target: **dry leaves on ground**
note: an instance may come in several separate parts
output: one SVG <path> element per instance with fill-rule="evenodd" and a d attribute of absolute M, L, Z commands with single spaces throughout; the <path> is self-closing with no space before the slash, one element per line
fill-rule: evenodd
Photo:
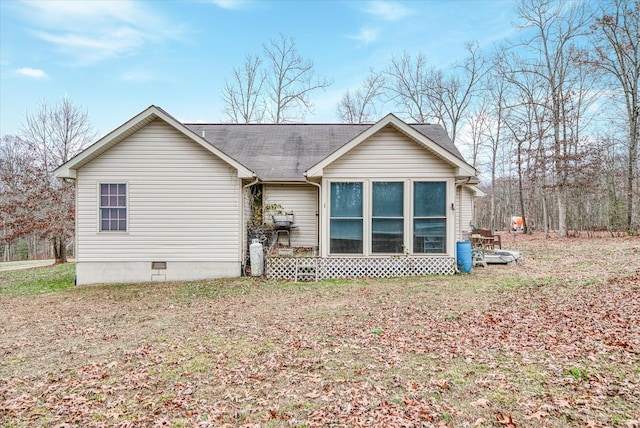
<path fill-rule="evenodd" d="M 0 299 L 0 424 L 12 426 L 374 426 L 386 427 L 453 426 L 535 427 L 558 426 L 634 426 L 640 418 L 640 285 L 639 240 L 602 240 L 598 242 L 526 240 L 510 243 L 525 253 L 525 262 L 519 267 L 493 266 L 466 276 L 408 279 L 347 281 L 302 285 L 236 280 L 186 284 L 87 287 L 45 296 Z M 600 258 L 590 249 L 595 245 L 603 248 Z"/>

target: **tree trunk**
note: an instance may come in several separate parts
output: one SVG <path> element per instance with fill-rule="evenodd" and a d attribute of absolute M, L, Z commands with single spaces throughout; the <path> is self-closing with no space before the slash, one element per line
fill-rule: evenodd
<path fill-rule="evenodd" d="M 527 235 L 528 231 L 525 209 L 524 208 L 524 200 L 523 180 L 522 165 L 522 142 L 519 140 L 517 150 L 517 163 L 518 181 L 518 185 L 519 207 L 523 222 L 523 233 Z"/>
<path fill-rule="evenodd" d="M 66 251 L 64 239 L 60 237 L 54 237 L 52 240 L 53 251 L 55 260 L 55 264 L 67 263 Z"/>
<path fill-rule="evenodd" d="M 558 210 L 558 237 L 563 238 L 568 236 L 567 224 L 566 213 L 566 203 L 565 199 L 564 190 L 561 186 L 556 186 L 556 194 Z"/>
<path fill-rule="evenodd" d="M 635 220 L 633 215 L 634 211 L 634 194 L 637 164 L 638 162 L 638 134 L 640 134 L 638 127 L 640 112 L 640 107 L 636 106 L 634 110 L 630 114 L 631 118 L 629 138 L 629 152 L 628 175 L 627 204 L 627 230 L 628 234 L 633 235 L 637 234 Z"/>
<path fill-rule="evenodd" d="M 546 193 L 543 189 L 542 196 L 543 220 L 543 226 L 545 237 L 546 238 L 550 237 L 549 236 L 549 224 L 547 208 L 546 195 Z"/>

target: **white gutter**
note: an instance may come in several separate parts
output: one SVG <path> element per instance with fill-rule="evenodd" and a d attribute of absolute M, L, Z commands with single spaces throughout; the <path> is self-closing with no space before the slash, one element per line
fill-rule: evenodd
<path fill-rule="evenodd" d="M 322 186 L 318 183 L 314 183 L 316 182 L 309 181 L 305 172 L 304 176 L 305 182 L 314 186 L 318 188 L 318 207 L 317 205 L 318 213 L 317 235 L 316 237 L 318 252 L 318 254 L 321 254 L 320 243 L 320 239 L 321 217 L 321 206 L 322 192 L 321 194 Z"/>

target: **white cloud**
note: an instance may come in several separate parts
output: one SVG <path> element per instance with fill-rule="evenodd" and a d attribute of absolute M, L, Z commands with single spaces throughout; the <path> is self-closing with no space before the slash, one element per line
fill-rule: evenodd
<path fill-rule="evenodd" d="M 248 2 L 244 0 L 211 0 L 212 3 L 221 8 L 231 10 L 244 8 L 246 6 Z"/>
<path fill-rule="evenodd" d="M 379 30 L 372 28 L 362 28 L 357 35 L 350 36 L 350 38 L 360 41 L 366 44 L 369 44 L 376 41 L 379 35 Z"/>
<path fill-rule="evenodd" d="M 368 13 L 383 20 L 390 21 L 398 21 L 408 16 L 413 12 L 408 8 L 399 3 L 391 1 L 381 1 L 373 1 L 368 3 L 368 7 L 364 10 Z"/>
<path fill-rule="evenodd" d="M 126 0 L 120 1 L 53 1 L 27 1 L 23 3 L 26 7 L 25 16 L 31 26 L 32 34 L 52 45 L 79 65 L 89 65 L 103 60 L 133 53 L 151 43 L 179 37 L 183 31 L 182 27 L 148 10 L 145 4 Z"/>
<path fill-rule="evenodd" d="M 45 71 L 38 69 L 31 68 L 27 67 L 23 67 L 16 70 L 16 73 L 23 76 L 32 78 L 37 79 L 46 79 L 49 77 Z"/>
<path fill-rule="evenodd" d="M 121 79 L 125 81 L 139 83 L 146 83 L 158 80 L 156 76 L 147 71 L 143 70 L 130 70 L 121 74 Z"/>

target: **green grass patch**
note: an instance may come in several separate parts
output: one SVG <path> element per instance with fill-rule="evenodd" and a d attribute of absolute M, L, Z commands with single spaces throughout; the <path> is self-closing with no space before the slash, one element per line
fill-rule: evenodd
<path fill-rule="evenodd" d="M 573 367 L 571 368 L 563 371 L 563 375 L 572 377 L 577 381 L 584 381 L 588 380 L 590 373 L 585 369 L 578 367 Z"/>
<path fill-rule="evenodd" d="M 74 287 L 75 283 L 75 264 L 70 263 L 48 267 L 0 272 L 0 296 L 11 297 L 37 295 L 53 293 Z"/>

